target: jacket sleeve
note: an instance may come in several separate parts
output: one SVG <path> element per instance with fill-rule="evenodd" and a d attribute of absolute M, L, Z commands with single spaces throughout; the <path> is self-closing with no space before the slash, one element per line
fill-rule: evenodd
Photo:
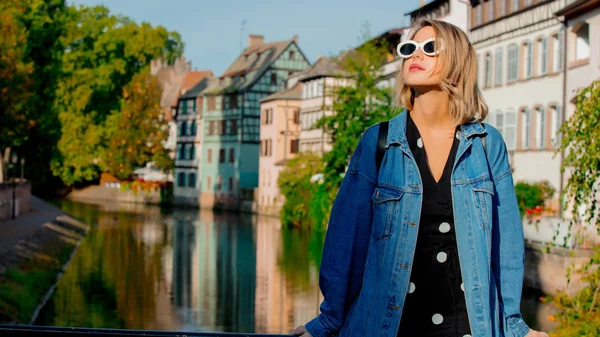
<path fill-rule="evenodd" d="M 515 191 L 513 179 L 505 143 L 497 130 L 486 126 L 488 130 L 488 151 L 492 153 L 488 155 L 490 168 L 494 182 L 492 241 L 492 249 L 491 266 L 497 287 L 500 304 L 501 318 L 504 318 L 503 326 L 505 337 L 524 337 L 530 329 L 523 319 L 520 310 L 524 272 L 524 237 L 522 223 Z"/>
<path fill-rule="evenodd" d="M 371 229 L 373 211 L 371 200 L 375 183 L 375 141 L 372 134 L 377 135 L 377 128 L 371 127 L 364 132 L 350 160 L 347 170 L 333 204 L 328 224 L 320 270 L 319 285 L 324 298 L 320 306 L 321 313 L 315 318 L 305 324 L 307 331 L 314 337 L 327 337 L 338 333 L 342 326 L 348 309 L 360 291 Z M 374 145 L 365 146 L 365 143 Z"/>

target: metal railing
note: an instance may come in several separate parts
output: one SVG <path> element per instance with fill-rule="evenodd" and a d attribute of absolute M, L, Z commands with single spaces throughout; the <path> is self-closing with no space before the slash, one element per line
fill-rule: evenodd
<path fill-rule="evenodd" d="M 146 330 L 133 330 L 82 328 L 68 327 L 33 326 L 29 325 L 4 325 L 0 324 L 0 336 L 4 337 L 55 336 L 84 337 L 92 337 L 129 336 L 164 337 L 172 337 L 176 336 L 187 337 L 281 337 L 289 337 L 295 335 L 267 334 L 233 333 L 197 332 L 168 331 Z"/>

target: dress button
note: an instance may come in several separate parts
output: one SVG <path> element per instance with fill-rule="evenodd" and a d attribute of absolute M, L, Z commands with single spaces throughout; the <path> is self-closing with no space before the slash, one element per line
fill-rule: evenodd
<path fill-rule="evenodd" d="M 439 192 L 439 188 L 436 187 L 435 190 L 435 192 Z"/>

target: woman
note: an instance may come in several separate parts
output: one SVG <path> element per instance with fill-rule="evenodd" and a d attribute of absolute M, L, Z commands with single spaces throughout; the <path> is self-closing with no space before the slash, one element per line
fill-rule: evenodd
<path fill-rule="evenodd" d="M 352 157 L 331 213 L 321 266 L 320 285 L 324 297 L 320 315 L 292 332 L 303 337 L 362 336 L 540 337 L 549 335 L 529 328 L 521 316 L 520 305 L 524 267 L 524 244 L 522 228 L 511 172 L 503 139 L 497 130 L 481 123 L 487 114 L 487 107 L 477 86 L 477 59 L 466 35 L 452 24 L 433 20 L 418 21 L 409 40 L 398 45 L 398 52 L 404 59 L 402 69 L 398 76 L 398 99 L 407 109 L 390 121 L 385 154 L 378 172 L 375 161 L 379 123 L 364 132 Z"/>

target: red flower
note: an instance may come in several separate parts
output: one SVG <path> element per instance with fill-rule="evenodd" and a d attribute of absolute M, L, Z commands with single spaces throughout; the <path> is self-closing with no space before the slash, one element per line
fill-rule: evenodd
<path fill-rule="evenodd" d="M 533 214 L 533 210 L 531 209 L 526 209 L 525 212 L 527 215 L 531 215 Z"/>

